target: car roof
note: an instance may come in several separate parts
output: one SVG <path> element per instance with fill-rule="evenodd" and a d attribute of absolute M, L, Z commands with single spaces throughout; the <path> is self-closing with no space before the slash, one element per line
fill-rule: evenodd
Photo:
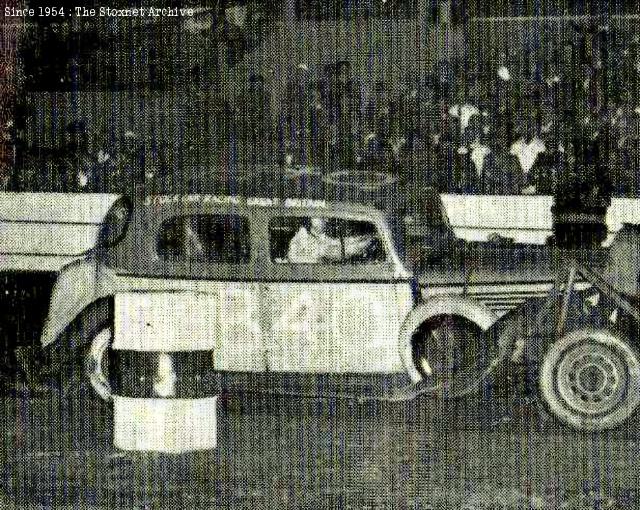
<path fill-rule="evenodd" d="M 143 190 L 139 196 L 187 196 L 200 195 L 250 197 L 275 199 L 279 201 L 278 208 L 287 200 L 301 199 L 315 201 L 323 201 L 334 210 L 369 211 L 376 209 L 392 215 L 405 208 L 406 193 L 399 192 L 397 181 L 380 183 L 370 182 L 364 172 L 356 174 L 346 173 L 338 183 L 326 175 L 312 171 L 287 172 L 277 168 L 255 166 L 248 170 L 236 171 L 217 170 L 214 175 L 211 169 L 191 169 L 188 173 L 190 177 L 185 176 L 178 182 L 160 182 L 157 186 Z"/>
<path fill-rule="evenodd" d="M 384 211 L 372 205 L 358 203 L 330 201 L 320 199 L 289 197 L 284 198 L 272 197 L 229 195 L 199 194 L 171 194 L 167 195 L 150 195 L 144 198 L 142 205 L 148 208 L 166 210 L 174 212 L 186 211 L 193 212 L 194 208 L 206 210 L 213 208 L 218 209 L 226 209 L 239 211 L 255 209 L 268 209 L 272 211 L 289 211 L 302 214 L 312 214 L 325 213 L 338 214 L 343 213 L 351 215 L 364 216 L 371 219 L 386 216 Z"/>

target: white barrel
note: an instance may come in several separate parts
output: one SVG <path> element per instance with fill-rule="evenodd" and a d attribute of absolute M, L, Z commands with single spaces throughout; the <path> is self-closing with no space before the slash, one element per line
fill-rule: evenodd
<path fill-rule="evenodd" d="M 128 385 L 114 388 L 114 446 L 122 450 L 179 453 L 216 448 L 217 442 L 217 395 L 198 392 L 181 392 L 181 382 L 194 375 L 190 369 L 194 366 L 209 367 L 192 361 L 203 358 L 213 360 L 213 336 L 201 334 L 199 341 L 193 331 L 204 331 L 204 319 L 198 321 L 186 310 L 176 312 L 181 301 L 175 293 L 117 293 L 115 300 L 115 329 L 112 347 L 117 357 L 128 356 L 128 361 L 119 369 L 128 381 Z M 193 385 L 187 382 L 187 389 Z"/>
<path fill-rule="evenodd" d="M 114 410 L 114 446 L 119 449 L 130 451 L 151 451 L 169 453 L 183 453 L 191 451 L 211 449 L 217 447 L 217 396 L 192 399 L 137 398 L 114 396 L 113 400 Z"/>

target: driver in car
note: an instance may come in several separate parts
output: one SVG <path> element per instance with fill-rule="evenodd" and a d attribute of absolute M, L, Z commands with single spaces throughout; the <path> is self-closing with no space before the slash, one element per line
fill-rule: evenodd
<path fill-rule="evenodd" d="M 367 235 L 345 237 L 341 241 L 326 234 L 326 220 L 322 218 L 311 218 L 309 230 L 303 224 L 298 231 L 290 241 L 287 256 L 289 262 L 298 263 L 316 264 L 325 261 L 340 261 L 343 257 L 343 248 L 345 260 L 355 256 L 364 254 L 373 241 L 373 236 Z"/>

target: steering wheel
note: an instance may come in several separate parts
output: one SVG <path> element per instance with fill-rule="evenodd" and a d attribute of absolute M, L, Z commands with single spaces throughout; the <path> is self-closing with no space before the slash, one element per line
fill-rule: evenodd
<path fill-rule="evenodd" d="M 347 259 L 349 263 L 370 262 L 376 261 L 379 257 L 380 247 L 381 247 L 380 240 L 376 237 L 371 237 L 369 241 L 362 251 L 351 256 Z"/>

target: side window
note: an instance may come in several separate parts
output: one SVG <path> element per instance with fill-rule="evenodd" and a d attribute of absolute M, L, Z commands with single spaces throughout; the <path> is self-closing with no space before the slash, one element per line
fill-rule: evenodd
<path fill-rule="evenodd" d="M 249 224 L 246 218 L 236 215 L 183 215 L 172 217 L 161 224 L 157 244 L 157 249 L 160 257 L 173 261 L 183 261 L 187 260 L 218 263 L 249 263 L 250 248 Z"/>
<path fill-rule="evenodd" d="M 360 264 L 386 261 L 386 256 L 382 242 L 374 224 L 370 222 L 321 217 L 278 217 L 271 220 L 269 227 L 270 253 L 272 261 L 279 263 L 310 264 Z"/>
<path fill-rule="evenodd" d="M 131 219 L 132 207 L 128 199 L 122 198 L 115 202 L 108 212 L 104 219 L 99 232 L 96 245 L 100 247 L 106 247 L 113 246 L 120 242 L 125 236 Z"/>

